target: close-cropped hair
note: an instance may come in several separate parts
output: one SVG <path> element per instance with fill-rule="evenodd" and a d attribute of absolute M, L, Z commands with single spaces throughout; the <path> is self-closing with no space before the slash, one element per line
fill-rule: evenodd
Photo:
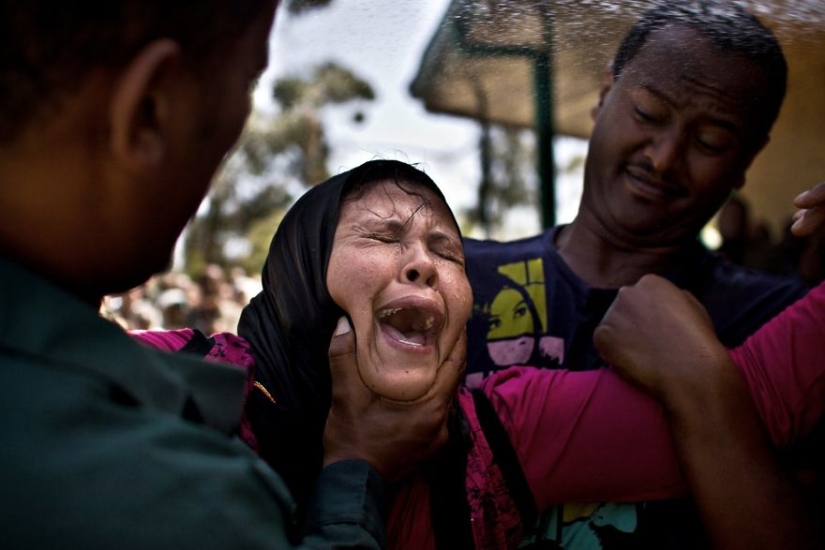
<path fill-rule="evenodd" d="M 265 0 L 74 0 L 70 2 L 54 2 L 46 0 L 0 0 L 0 143 L 10 142 L 39 115 L 47 116 L 47 106 L 70 94 L 78 88 L 93 68 L 115 68 L 125 64 L 143 47 L 154 39 L 171 38 L 181 46 L 185 62 L 195 67 L 211 54 L 235 40 L 269 2 Z"/>
<path fill-rule="evenodd" d="M 627 64 L 638 54 L 653 32 L 674 24 L 688 26 L 707 39 L 720 52 L 745 56 L 752 61 L 763 71 L 767 81 L 767 93 L 761 113 L 761 130 L 768 134 L 779 113 L 786 92 L 787 72 L 787 63 L 781 47 L 773 32 L 760 22 L 757 18 L 735 2 L 728 0 L 687 0 L 683 2 L 661 1 L 644 13 L 623 38 L 613 59 L 613 77 L 618 78 Z"/>

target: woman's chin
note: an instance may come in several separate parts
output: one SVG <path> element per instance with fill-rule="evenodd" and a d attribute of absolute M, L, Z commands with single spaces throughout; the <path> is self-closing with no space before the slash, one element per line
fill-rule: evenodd
<path fill-rule="evenodd" d="M 374 367 L 358 371 L 363 382 L 373 393 L 382 398 L 395 401 L 408 402 L 418 400 L 428 393 L 435 383 L 437 369 L 430 367 L 417 367 L 406 369 L 392 369 Z"/>

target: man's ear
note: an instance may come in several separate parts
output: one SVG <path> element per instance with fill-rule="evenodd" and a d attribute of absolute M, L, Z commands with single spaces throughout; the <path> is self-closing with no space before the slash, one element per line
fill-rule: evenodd
<path fill-rule="evenodd" d="M 181 63 L 181 53 L 179 45 L 171 39 L 158 39 L 144 46 L 121 72 L 115 83 L 110 105 L 110 143 L 114 155 L 125 165 L 133 169 L 141 170 L 152 167 L 162 160 L 166 147 L 166 138 L 164 124 L 168 117 L 170 107 L 167 87 L 169 83 L 168 71 Z"/>
<path fill-rule="evenodd" d="M 602 78 L 602 84 L 599 91 L 599 99 L 597 104 L 591 110 L 591 118 L 595 120 L 601 108 L 608 93 L 612 88 L 615 78 L 613 72 L 613 62 L 611 61 L 606 68 Z"/>

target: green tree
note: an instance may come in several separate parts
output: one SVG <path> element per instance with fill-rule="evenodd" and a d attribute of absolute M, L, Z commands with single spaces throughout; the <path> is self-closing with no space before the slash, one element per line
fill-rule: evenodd
<path fill-rule="evenodd" d="M 476 205 L 464 212 L 467 222 L 470 226 L 478 225 L 489 239 L 502 228 L 505 213 L 513 207 L 535 203 L 537 194 L 535 187 L 529 180 L 535 171 L 535 148 L 530 131 L 517 128 L 490 124 L 482 122 L 479 147 L 481 174 Z"/>
<path fill-rule="evenodd" d="M 215 263 L 224 266 L 241 265 L 253 272 L 258 271 L 268 248 L 268 244 L 280 218 L 294 199 L 290 189 L 299 193 L 301 187 L 322 181 L 330 175 L 326 165 L 329 153 L 323 126 L 322 110 L 330 106 L 341 105 L 357 100 L 368 101 L 375 97 L 372 87 L 345 68 L 333 63 L 323 63 L 313 69 L 308 77 L 284 77 L 273 84 L 272 97 L 278 110 L 274 116 L 258 110 L 252 114 L 235 150 L 223 166 L 204 205 L 187 230 L 184 247 L 186 271 L 198 274 L 206 264 Z M 353 119 L 358 123 L 364 116 L 358 111 Z"/>
<path fill-rule="evenodd" d="M 536 169 L 538 153 L 534 131 L 528 129 L 492 124 L 482 121 L 479 145 L 479 154 L 481 169 L 481 178 L 478 189 L 476 205 L 463 212 L 467 231 L 478 226 L 487 238 L 495 238 L 504 228 L 505 221 L 504 217 L 508 210 L 521 206 L 538 204 L 539 196 Z M 562 165 L 558 155 L 555 154 L 557 182 L 560 176 L 574 174 L 580 170 L 585 160 L 585 155 L 575 155 L 565 160 Z"/>

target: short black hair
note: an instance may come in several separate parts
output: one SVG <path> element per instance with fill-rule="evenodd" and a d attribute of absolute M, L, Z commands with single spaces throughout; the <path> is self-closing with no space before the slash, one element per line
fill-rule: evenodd
<path fill-rule="evenodd" d="M 152 40 L 165 37 L 173 39 L 181 45 L 186 61 L 196 66 L 200 60 L 238 37 L 269 2 L 265 0 L 74 0 L 70 2 L 54 2 L 46 0 L 0 0 L 0 143 L 10 142 L 39 114 L 47 115 L 46 104 L 77 89 L 94 67 L 116 67 L 127 62 L 143 47 Z"/>
<path fill-rule="evenodd" d="M 750 59 L 764 72 L 768 86 L 764 109 L 761 113 L 761 126 L 764 133 L 768 134 L 779 113 L 785 95 L 787 83 L 787 63 L 780 45 L 773 32 L 737 3 L 729 0 L 689 0 L 683 2 L 661 1 L 644 13 L 623 38 L 613 59 L 613 77 L 618 78 L 625 66 L 638 54 L 653 32 L 674 24 L 689 26 L 708 39 L 718 51 L 744 55 Z"/>

